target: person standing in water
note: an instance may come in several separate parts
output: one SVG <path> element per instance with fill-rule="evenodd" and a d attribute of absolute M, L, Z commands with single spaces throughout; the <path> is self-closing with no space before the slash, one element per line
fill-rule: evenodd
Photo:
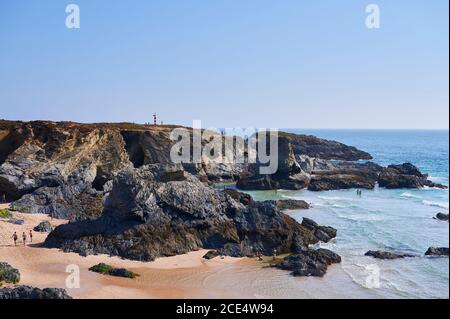
<path fill-rule="evenodd" d="M 18 236 L 16 232 L 15 231 L 12 237 L 14 241 L 14 246 L 18 245 L 17 244 L 17 242 Z"/>

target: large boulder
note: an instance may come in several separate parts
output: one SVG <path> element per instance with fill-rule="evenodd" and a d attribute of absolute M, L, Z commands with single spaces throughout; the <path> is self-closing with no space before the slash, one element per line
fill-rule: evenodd
<path fill-rule="evenodd" d="M 332 264 L 341 262 L 341 257 L 335 253 L 329 250 L 325 249 L 307 249 L 296 254 L 285 257 L 283 261 L 275 266 L 284 270 L 288 270 L 292 271 L 292 276 L 313 276 L 320 277 L 324 276 L 327 270 L 328 266 Z"/>
<path fill-rule="evenodd" d="M 112 188 L 105 202 L 105 206 L 102 216 L 95 220 L 86 220 L 58 226 L 47 238 L 44 246 L 61 248 L 65 251 L 74 251 L 83 255 L 102 253 L 140 260 L 152 260 L 157 257 L 184 253 L 202 248 L 219 250 L 222 254 L 234 256 L 254 256 L 258 253 L 270 255 L 274 248 L 281 253 L 294 251 L 320 240 L 312 231 L 281 212 L 274 203 L 249 201 L 246 205 L 223 192 L 206 185 L 185 171 L 183 181 L 178 174 L 172 175 L 166 172 L 182 169 L 173 166 L 155 165 L 147 165 L 140 168 L 128 168 L 119 173 L 114 180 Z M 168 180 L 166 176 L 177 176 L 176 180 Z"/>
<path fill-rule="evenodd" d="M 49 288 L 41 289 L 29 286 L 20 286 L 12 288 L 0 288 L 0 300 L 15 299 L 73 299 L 67 293 L 65 289 L 57 288 Z"/>
<path fill-rule="evenodd" d="M 337 233 L 337 230 L 332 227 L 328 226 L 321 226 L 319 225 L 314 221 L 308 218 L 304 217 L 301 225 L 308 229 L 314 234 L 316 238 L 323 242 L 327 242 L 336 237 Z"/>
<path fill-rule="evenodd" d="M 48 232 L 48 233 L 52 231 L 53 229 L 52 225 L 47 221 L 43 221 L 33 228 L 34 231 L 39 232 Z"/>

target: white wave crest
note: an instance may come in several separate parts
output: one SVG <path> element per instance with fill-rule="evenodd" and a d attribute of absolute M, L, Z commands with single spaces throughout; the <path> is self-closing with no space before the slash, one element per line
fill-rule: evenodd
<path fill-rule="evenodd" d="M 449 203 L 447 202 L 434 202 L 426 200 L 424 200 L 423 199 L 422 204 L 429 206 L 437 207 L 449 210 Z"/>
<path fill-rule="evenodd" d="M 406 192 L 404 194 L 403 192 L 400 196 L 402 197 L 409 198 L 421 198 L 420 196 L 414 195 L 410 193 Z"/>

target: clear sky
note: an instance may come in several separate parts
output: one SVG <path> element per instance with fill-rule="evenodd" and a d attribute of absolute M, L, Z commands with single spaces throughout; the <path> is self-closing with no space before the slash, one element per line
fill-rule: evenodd
<path fill-rule="evenodd" d="M 204 126 L 228 127 L 357 128 L 449 128 L 449 83 L 448 0 L 442 0 L 302 0 L 73 0 L 69 1 L 53 0 L 1 0 L 0 5 L 0 118 L 28 120 L 36 119 L 71 120 L 84 122 L 117 121 L 147 122 L 155 111 L 164 123 L 191 124 L 194 119 L 202 120 Z M 81 29 L 67 29 L 65 8 L 68 3 L 77 3 L 81 11 Z M 381 29 L 367 29 L 365 6 L 370 3 L 379 4 L 381 19 Z"/>

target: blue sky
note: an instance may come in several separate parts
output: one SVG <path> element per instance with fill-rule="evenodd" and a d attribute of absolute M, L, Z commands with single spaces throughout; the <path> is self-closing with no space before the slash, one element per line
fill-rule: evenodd
<path fill-rule="evenodd" d="M 43 1 L 5 0 L 0 2 L 0 118 L 28 120 L 37 119 L 70 120 L 86 122 L 115 121 L 147 122 L 155 111 L 164 123 L 191 124 L 194 119 L 202 120 L 204 126 L 229 127 L 366 128 L 415 128 L 448 129 L 449 101 L 448 0 L 349 1 L 331 0 L 132 0 L 101 0 Z M 70 3 L 78 4 L 81 11 L 81 29 L 65 28 L 65 6 Z M 365 8 L 371 2 L 380 6 L 381 29 L 367 29 L 365 25 Z"/>

